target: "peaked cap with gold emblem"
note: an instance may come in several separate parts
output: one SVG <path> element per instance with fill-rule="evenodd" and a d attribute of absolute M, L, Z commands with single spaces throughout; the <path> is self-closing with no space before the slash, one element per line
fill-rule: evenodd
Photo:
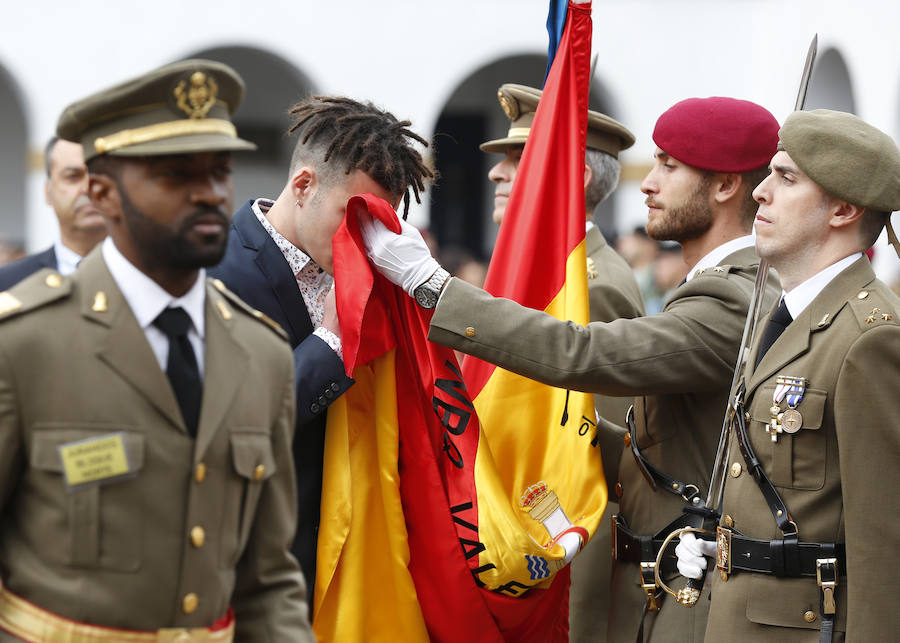
<path fill-rule="evenodd" d="M 209 60 L 193 59 L 169 64 L 89 96 L 70 105 L 64 110 L 57 124 L 57 134 L 62 139 L 82 143 L 86 161 L 102 153 L 117 156 L 149 156 L 224 151 L 254 150 L 256 145 L 238 138 L 236 129 L 230 118 L 240 104 L 244 94 L 244 82 L 230 66 Z"/>
<path fill-rule="evenodd" d="M 524 145 L 528 138 L 542 91 L 531 87 L 515 84 L 503 84 L 498 91 L 498 99 L 500 104 L 511 123 L 506 137 L 485 142 L 479 146 L 482 151 L 489 152 L 505 153 L 509 146 Z M 617 159 L 619 152 L 632 146 L 635 141 L 634 135 L 624 126 L 610 117 L 589 109 L 587 127 L 586 148 L 604 151 Z"/>

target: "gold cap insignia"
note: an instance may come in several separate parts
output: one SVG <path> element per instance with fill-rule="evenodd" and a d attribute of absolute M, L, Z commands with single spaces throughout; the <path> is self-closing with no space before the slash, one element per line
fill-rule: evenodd
<path fill-rule="evenodd" d="M 196 71 L 191 74 L 189 81 L 181 80 L 174 89 L 174 94 L 178 108 L 187 114 L 189 118 L 197 119 L 204 118 L 215 103 L 218 92 L 218 87 L 214 79 L 202 71 Z"/>
<path fill-rule="evenodd" d="M 503 90 L 498 90 L 498 99 L 504 112 L 511 122 L 512 121 L 516 120 L 520 115 L 519 105 L 515 98 L 507 95 Z"/>

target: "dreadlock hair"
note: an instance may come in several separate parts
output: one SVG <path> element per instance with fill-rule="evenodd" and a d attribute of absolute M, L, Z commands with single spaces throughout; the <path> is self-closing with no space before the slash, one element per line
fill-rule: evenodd
<path fill-rule="evenodd" d="M 414 141 L 427 148 L 429 142 L 409 129 L 410 120 L 399 121 L 394 115 L 375 106 L 371 102 L 362 103 L 346 97 L 311 96 L 295 104 L 288 113 L 295 119 L 288 132 L 299 134 L 292 158 L 291 169 L 295 169 L 313 152 L 324 163 L 332 162 L 343 166 L 345 176 L 356 170 L 363 171 L 392 195 L 403 195 L 404 206 L 403 219 L 408 215 L 411 188 L 417 203 L 421 203 L 420 194 L 424 191 L 425 181 L 435 179 L 435 172 L 426 165 L 420 152 L 412 145 Z"/>

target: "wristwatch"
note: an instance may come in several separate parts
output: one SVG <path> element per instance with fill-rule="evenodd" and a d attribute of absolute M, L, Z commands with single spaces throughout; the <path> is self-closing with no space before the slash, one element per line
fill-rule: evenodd
<path fill-rule="evenodd" d="M 450 276 L 448 272 L 439 266 L 438 268 L 428 280 L 417 287 L 414 291 L 414 297 L 419 306 L 426 309 L 432 309 L 436 306 L 440 292 L 444 284 Z"/>

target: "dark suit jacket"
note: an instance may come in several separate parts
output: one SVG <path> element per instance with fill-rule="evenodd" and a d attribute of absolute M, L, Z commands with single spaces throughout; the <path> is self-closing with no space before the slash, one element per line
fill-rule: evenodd
<path fill-rule="evenodd" d="M 53 245 L 45 251 L 27 256 L 14 262 L 0 268 L 0 291 L 7 290 L 26 277 L 44 268 L 57 269 L 57 261 Z"/>
<path fill-rule="evenodd" d="M 354 382 L 345 375 L 343 362 L 323 340 L 313 335 L 313 328 L 293 272 L 278 247 L 257 219 L 251 208 L 253 201 L 248 201 L 235 215 L 230 231 L 226 253 L 222 262 L 209 272 L 211 276 L 219 278 L 248 304 L 278 322 L 289 336 L 295 362 L 296 428 L 293 447 L 298 491 L 298 527 L 292 551 L 299 561 L 307 582 L 310 604 L 313 594 L 322 481 L 325 423 L 325 409 Z"/>

